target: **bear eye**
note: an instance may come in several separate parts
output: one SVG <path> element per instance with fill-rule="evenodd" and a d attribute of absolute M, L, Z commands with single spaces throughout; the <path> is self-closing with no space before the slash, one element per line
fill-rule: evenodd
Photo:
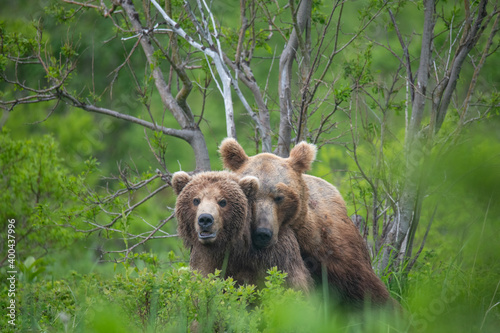
<path fill-rule="evenodd" d="M 274 202 L 278 204 L 282 202 L 284 200 L 284 196 L 280 195 L 278 197 L 277 195 L 274 199 Z"/>
<path fill-rule="evenodd" d="M 193 204 L 196 206 L 198 206 L 200 203 L 200 199 L 196 198 L 193 200 Z"/>
<path fill-rule="evenodd" d="M 221 199 L 223 200 L 220 200 L 218 204 L 221 206 L 219 207 L 225 207 L 227 205 L 227 201 L 225 199 Z"/>

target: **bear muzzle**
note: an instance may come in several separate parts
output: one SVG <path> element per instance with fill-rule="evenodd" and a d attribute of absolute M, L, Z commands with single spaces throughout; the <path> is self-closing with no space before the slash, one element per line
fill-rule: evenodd
<path fill-rule="evenodd" d="M 198 218 L 198 222 L 199 228 L 198 237 L 201 242 L 209 242 L 214 240 L 217 234 L 217 233 L 212 231 L 212 227 L 214 223 L 214 217 L 210 214 L 201 214 Z"/>
<path fill-rule="evenodd" d="M 266 228 L 258 228 L 253 232 L 252 237 L 253 245 L 259 248 L 265 248 L 269 246 L 271 242 L 273 234 L 273 230 Z"/>

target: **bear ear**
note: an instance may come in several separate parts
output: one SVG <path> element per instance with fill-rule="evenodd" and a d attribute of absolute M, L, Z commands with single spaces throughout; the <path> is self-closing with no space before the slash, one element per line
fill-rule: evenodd
<path fill-rule="evenodd" d="M 176 194 L 179 195 L 185 186 L 190 182 L 192 178 L 190 175 L 183 171 L 175 172 L 172 178 L 172 187 L 173 187 Z"/>
<path fill-rule="evenodd" d="M 316 157 L 317 149 L 315 145 L 306 143 L 305 141 L 302 141 L 292 149 L 290 153 L 290 157 L 288 158 L 288 162 L 294 170 L 298 172 L 303 173 L 311 168 L 312 163 Z"/>
<path fill-rule="evenodd" d="M 238 170 L 248 159 L 248 157 L 243 149 L 239 143 L 235 139 L 231 138 L 227 138 L 222 141 L 219 149 L 224 167 L 229 170 L 234 171 Z"/>
<path fill-rule="evenodd" d="M 256 177 L 252 176 L 245 176 L 239 180 L 239 184 L 245 194 L 247 198 L 254 198 L 259 188 L 259 181 Z"/>

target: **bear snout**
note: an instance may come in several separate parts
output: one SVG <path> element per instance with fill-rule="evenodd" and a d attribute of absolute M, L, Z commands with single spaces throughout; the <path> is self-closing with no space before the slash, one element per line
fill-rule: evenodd
<path fill-rule="evenodd" d="M 201 230 L 205 231 L 210 229 L 213 224 L 214 221 L 214 217 L 210 214 L 201 214 L 198 218 L 198 223 L 201 229 Z"/>
<path fill-rule="evenodd" d="M 264 248 L 269 246 L 271 242 L 273 234 L 273 230 L 266 228 L 257 228 L 253 234 L 252 235 L 252 240 L 254 245 L 259 248 Z"/>
<path fill-rule="evenodd" d="M 214 230 L 214 222 L 215 220 L 212 214 L 204 213 L 198 217 L 198 224 L 199 228 L 198 237 L 199 241 L 204 244 L 210 244 L 214 242 L 216 238 L 217 234 L 217 230 Z"/>

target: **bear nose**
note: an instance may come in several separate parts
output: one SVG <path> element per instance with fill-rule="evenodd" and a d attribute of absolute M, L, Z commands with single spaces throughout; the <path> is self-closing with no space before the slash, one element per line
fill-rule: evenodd
<path fill-rule="evenodd" d="M 198 219 L 198 223 L 200 227 L 204 230 L 208 228 L 213 224 L 214 220 L 213 216 L 210 214 L 201 214 Z"/>
<path fill-rule="evenodd" d="M 272 238 L 273 234 L 272 230 L 271 230 L 267 228 L 257 228 L 253 234 L 253 237 L 252 237 L 254 245 L 260 248 L 263 248 L 268 247 Z"/>

